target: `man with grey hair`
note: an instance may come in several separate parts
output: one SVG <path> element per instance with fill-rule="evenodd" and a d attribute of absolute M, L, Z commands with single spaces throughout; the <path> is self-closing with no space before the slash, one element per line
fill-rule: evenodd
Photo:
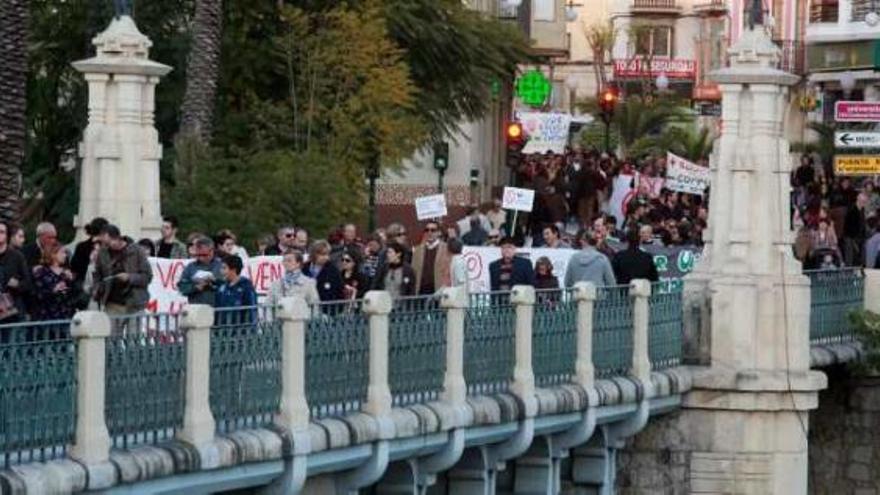
<path fill-rule="evenodd" d="M 189 304 L 202 304 L 215 306 L 215 291 L 223 281 L 222 272 L 222 262 L 215 256 L 214 243 L 210 238 L 202 236 L 193 240 L 194 252 L 194 259 L 184 270 L 178 283 L 178 289 L 181 294 L 187 297 Z"/>
<path fill-rule="evenodd" d="M 29 267 L 32 268 L 40 264 L 40 260 L 45 249 L 52 247 L 58 243 L 56 227 L 51 223 L 47 222 L 40 222 L 36 228 L 36 237 L 34 243 L 26 246 L 22 250 Z"/>

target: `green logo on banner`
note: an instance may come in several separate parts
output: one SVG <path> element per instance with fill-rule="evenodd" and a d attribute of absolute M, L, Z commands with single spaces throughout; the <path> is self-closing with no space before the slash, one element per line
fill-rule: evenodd
<path fill-rule="evenodd" d="M 694 252 L 687 250 L 682 250 L 678 256 L 677 263 L 679 271 L 683 273 L 688 273 L 692 271 L 694 267 L 695 259 Z"/>
<path fill-rule="evenodd" d="M 654 263 L 658 272 L 664 272 L 668 271 L 668 257 L 665 255 L 654 255 Z"/>
<path fill-rule="evenodd" d="M 530 106 L 537 107 L 541 106 L 546 102 L 550 95 L 551 91 L 551 83 L 543 73 L 537 70 L 530 70 L 517 80 L 516 87 L 516 93 L 522 102 Z"/>

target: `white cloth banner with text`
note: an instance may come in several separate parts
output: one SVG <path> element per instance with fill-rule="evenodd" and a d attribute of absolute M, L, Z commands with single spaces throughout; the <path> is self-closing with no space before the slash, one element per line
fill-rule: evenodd
<path fill-rule="evenodd" d="M 558 154 L 564 153 L 569 137 L 569 132 L 572 116 L 567 113 L 550 113 L 524 112 L 519 114 L 519 120 L 523 128 L 528 140 L 522 152 L 528 154 L 552 152 Z"/>
<path fill-rule="evenodd" d="M 710 172 L 709 168 L 698 165 L 674 154 L 669 151 L 667 161 L 667 165 L 666 186 L 669 190 L 699 195 L 703 195 L 705 191 L 710 185 Z"/>

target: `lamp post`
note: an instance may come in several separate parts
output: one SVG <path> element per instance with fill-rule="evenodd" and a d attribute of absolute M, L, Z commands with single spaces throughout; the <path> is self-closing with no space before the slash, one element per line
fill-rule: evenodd
<path fill-rule="evenodd" d="M 444 189 L 444 176 L 449 164 L 449 146 L 448 142 L 439 142 L 434 144 L 434 159 L 433 164 L 434 168 L 438 173 L 438 193 L 443 193 Z"/>
<path fill-rule="evenodd" d="M 571 74 L 566 77 L 564 84 L 569 91 L 569 113 L 574 114 L 578 83 L 577 78 L 574 74 Z"/>
<path fill-rule="evenodd" d="M 844 93 L 844 96 L 848 98 L 855 87 L 856 83 L 855 75 L 850 70 L 845 72 L 841 73 L 839 80 L 840 86 Z"/>
<path fill-rule="evenodd" d="M 369 183 L 368 204 L 369 216 L 368 223 L 370 232 L 374 232 L 376 228 L 376 182 L 380 175 L 379 153 L 372 153 L 366 168 L 365 173 Z"/>

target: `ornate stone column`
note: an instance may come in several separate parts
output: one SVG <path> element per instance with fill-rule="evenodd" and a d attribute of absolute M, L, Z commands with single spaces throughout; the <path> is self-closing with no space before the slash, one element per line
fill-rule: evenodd
<path fill-rule="evenodd" d="M 710 333 L 709 368 L 697 369 L 693 389 L 684 399 L 684 409 L 674 425 L 683 432 L 690 459 L 689 491 L 703 493 L 806 493 L 808 411 L 817 407 L 817 391 L 827 386 L 825 375 L 810 370 L 809 353 L 810 284 L 792 254 L 793 235 L 789 220 L 789 146 L 783 132 L 789 89 L 799 78 L 775 68 L 780 54 L 761 25 L 747 30 L 730 51 L 731 65 L 712 74 L 722 91 L 723 129 L 711 159 L 712 177 L 709 226 L 705 256 L 689 284 L 708 289 L 709 323 L 702 328 Z"/>
<path fill-rule="evenodd" d="M 161 216 L 159 181 L 159 162 L 162 150 L 154 124 L 154 92 L 160 78 L 170 71 L 170 67 L 149 60 L 148 55 L 152 42 L 139 31 L 131 17 L 123 16 L 114 19 L 106 30 L 94 38 L 96 57 L 72 63 L 84 75 L 89 87 L 89 121 L 79 148 L 81 163 L 79 212 L 74 221 L 79 237 L 83 236 L 83 228 L 94 216 L 103 216 L 119 226 L 123 233 L 136 239 L 144 237 L 155 238 L 159 236 L 162 221 Z"/>

